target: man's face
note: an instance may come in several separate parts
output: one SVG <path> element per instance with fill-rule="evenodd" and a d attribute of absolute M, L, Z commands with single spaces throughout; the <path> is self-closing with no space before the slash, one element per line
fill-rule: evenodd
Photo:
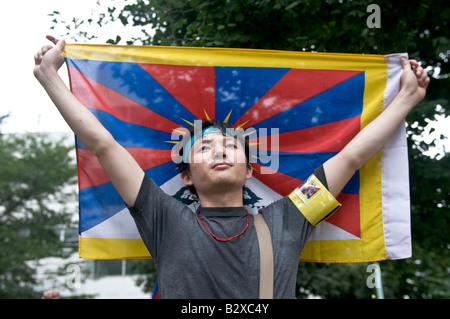
<path fill-rule="evenodd" d="M 247 179 L 251 178 L 252 174 L 252 168 L 247 163 L 244 147 L 237 139 L 230 135 L 219 133 L 210 133 L 204 135 L 196 140 L 189 151 L 189 160 L 190 158 L 189 170 L 182 173 L 182 177 L 183 181 L 186 186 L 194 186 L 201 197 L 202 193 L 213 191 L 224 191 L 232 189 L 239 189 L 241 190 Z"/>

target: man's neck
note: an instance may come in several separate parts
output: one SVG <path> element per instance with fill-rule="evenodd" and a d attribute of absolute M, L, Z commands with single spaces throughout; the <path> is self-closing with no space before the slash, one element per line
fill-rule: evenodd
<path fill-rule="evenodd" d="M 202 207 L 243 207 L 243 196 L 242 191 L 238 192 L 229 192 L 210 194 L 199 194 L 200 203 Z"/>

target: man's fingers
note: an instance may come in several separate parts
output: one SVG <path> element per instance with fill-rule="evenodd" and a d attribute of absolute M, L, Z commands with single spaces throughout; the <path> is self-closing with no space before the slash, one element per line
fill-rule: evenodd
<path fill-rule="evenodd" d="M 56 291 L 47 291 L 43 292 L 42 297 L 41 295 L 41 299 L 59 299 L 60 295 L 59 297 L 59 291 L 55 290 Z"/>
<path fill-rule="evenodd" d="M 53 48 L 52 47 L 51 45 L 45 45 L 47 46 L 43 46 L 41 49 L 41 54 L 43 55 L 48 51 Z"/>
<path fill-rule="evenodd" d="M 414 67 L 415 68 L 419 67 L 420 66 L 417 60 L 411 59 L 413 60 L 410 60 L 408 61 L 410 65 Z"/>
<path fill-rule="evenodd" d="M 423 68 L 418 62 L 417 60 L 405 60 L 407 59 L 401 57 L 400 62 L 405 71 L 407 71 L 412 70 L 419 82 L 425 80 L 426 76 L 427 78 L 427 73 Z"/>
<path fill-rule="evenodd" d="M 46 38 L 54 44 L 55 44 L 55 47 L 62 51 L 64 48 L 66 44 L 65 40 L 63 39 L 60 40 L 50 35 L 47 35 Z"/>
<path fill-rule="evenodd" d="M 52 46 L 50 45 L 46 45 L 42 47 L 41 50 L 36 53 L 34 57 L 35 61 L 39 64 L 42 60 L 43 56 L 51 49 L 52 49 Z"/>
<path fill-rule="evenodd" d="M 401 58 L 400 61 L 402 67 L 405 68 L 411 69 L 412 68 L 416 69 L 416 68 L 420 67 L 420 66 L 417 60 L 411 59 L 413 60 L 408 60 L 404 58 Z"/>
<path fill-rule="evenodd" d="M 59 40 L 56 44 L 56 47 L 60 50 L 62 51 L 64 48 L 66 44 L 65 40 L 63 39 Z"/>
<path fill-rule="evenodd" d="M 409 67 L 410 65 L 410 63 L 405 58 L 401 58 L 400 61 L 401 66 L 404 68 Z"/>
<path fill-rule="evenodd" d="M 36 64 L 40 64 L 42 56 L 41 53 L 40 54 L 39 52 L 35 54 L 34 59 Z"/>
<path fill-rule="evenodd" d="M 429 77 L 427 72 L 424 70 L 421 76 L 419 77 L 418 82 L 420 86 L 426 88 L 430 82 L 430 77 Z"/>
<path fill-rule="evenodd" d="M 50 41 L 54 43 L 56 45 L 58 41 L 56 38 L 50 35 L 47 35 L 46 38 Z"/>

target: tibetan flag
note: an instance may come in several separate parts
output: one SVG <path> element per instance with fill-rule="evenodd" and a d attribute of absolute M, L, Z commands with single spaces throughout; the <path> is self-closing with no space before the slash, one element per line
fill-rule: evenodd
<path fill-rule="evenodd" d="M 226 122 L 245 131 L 253 148 L 253 176 L 244 187 L 244 204 L 253 212 L 290 193 L 311 175 L 315 169 L 337 153 L 390 103 L 399 89 L 402 70 L 399 61 L 406 54 L 397 54 L 388 56 L 235 49 L 143 46 L 80 45 L 69 44 L 65 50 L 72 92 L 99 120 L 121 145 L 129 151 L 145 172 L 166 192 L 196 210 L 199 201 L 182 183 L 171 154 L 183 131 L 200 119 L 214 119 Z M 411 256 L 408 163 L 405 129 L 404 125 L 375 156 L 354 175 L 337 199 L 343 205 L 336 213 L 316 227 L 302 253 L 301 260 L 319 262 L 357 262 L 406 258 Z M 127 209 L 94 155 L 77 138 L 76 145 L 79 185 L 79 257 L 97 259 L 149 258 L 149 254 Z M 318 189 L 310 187 L 304 196 L 314 196 Z"/>

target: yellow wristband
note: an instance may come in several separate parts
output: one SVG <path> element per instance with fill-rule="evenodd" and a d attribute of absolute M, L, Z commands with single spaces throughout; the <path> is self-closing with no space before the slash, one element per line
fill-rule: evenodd
<path fill-rule="evenodd" d="M 315 175 L 311 175 L 305 182 L 288 195 L 289 197 L 295 205 L 309 222 L 314 226 L 318 225 L 322 221 L 332 215 L 341 205 L 331 194 Z"/>

